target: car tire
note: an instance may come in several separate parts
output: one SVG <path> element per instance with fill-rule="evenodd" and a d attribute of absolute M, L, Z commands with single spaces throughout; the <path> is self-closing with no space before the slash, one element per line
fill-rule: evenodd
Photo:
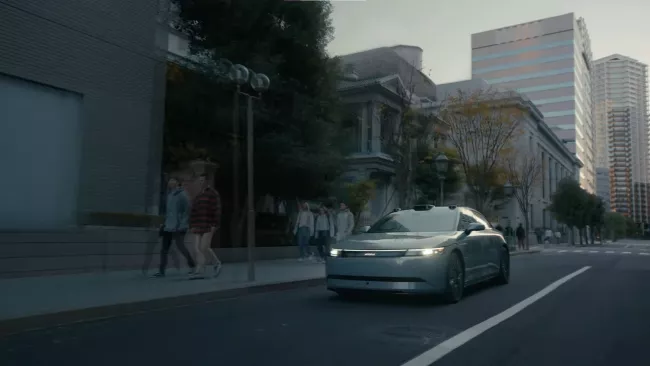
<path fill-rule="evenodd" d="M 510 255 L 507 249 L 501 248 L 500 258 L 499 265 L 499 271 L 497 276 L 495 279 L 496 284 L 500 285 L 504 285 L 509 283 L 510 273 Z"/>
<path fill-rule="evenodd" d="M 462 299 L 464 290 L 465 278 L 465 269 L 460 255 L 456 252 L 452 252 L 450 255 L 447 266 L 446 286 L 446 290 L 444 294 L 444 301 L 447 303 L 457 303 Z"/>

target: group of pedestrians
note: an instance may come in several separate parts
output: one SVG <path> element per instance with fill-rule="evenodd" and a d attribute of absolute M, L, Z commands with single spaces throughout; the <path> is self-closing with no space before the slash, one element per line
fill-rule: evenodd
<path fill-rule="evenodd" d="M 331 241 L 341 241 L 351 234 L 354 228 L 354 216 L 345 203 L 340 203 L 339 212 L 335 213 L 323 205 L 320 206 L 318 212 L 315 216 L 311 210 L 308 202 L 302 202 L 300 209 L 295 221 L 293 233 L 296 238 L 300 253 L 299 261 L 301 261 L 313 259 L 322 263 L 326 258 L 329 245 Z M 310 249 L 310 243 L 312 238 L 314 238 L 319 257 L 314 256 Z"/>
<path fill-rule="evenodd" d="M 212 268 L 212 276 L 218 276 L 222 267 L 221 262 L 211 247 L 212 237 L 220 229 L 221 207 L 220 195 L 209 183 L 206 176 L 202 175 L 197 179 L 201 190 L 191 203 L 188 194 L 179 178 L 171 178 L 168 182 L 168 194 L 166 200 L 164 223 L 160 228 L 160 234 L 162 241 L 159 270 L 153 277 L 164 277 L 166 270 L 170 248 L 174 244 L 187 261 L 190 279 L 206 278 L 206 264 L 210 264 Z M 185 238 L 188 230 L 192 236 L 192 253 L 185 247 Z"/>

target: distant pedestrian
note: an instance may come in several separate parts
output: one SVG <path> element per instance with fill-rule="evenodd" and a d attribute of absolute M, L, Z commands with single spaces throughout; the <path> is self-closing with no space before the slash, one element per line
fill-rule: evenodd
<path fill-rule="evenodd" d="M 328 244 L 329 239 L 334 236 L 334 223 L 331 219 L 329 213 L 325 206 L 321 206 L 315 220 L 315 235 L 317 247 L 318 252 L 320 256 L 320 261 L 324 261 L 327 255 L 326 252 Z"/>
<path fill-rule="evenodd" d="M 517 238 L 517 246 L 519 250 L 527 249 L 525 244 L 526 234 L 525 230 L 520 222 L 518 226 L 516 229 L 515 234 Z"/>
<path fill-rule="evenodd" d="M 160 261 L 159 272 L 154 275 L 154 277 L 164 277 L 167 264 L 169 250 L 173 242 L 181 253 L 186 259 L 192 273 L 194 272 L 195 264 L 184 243 L 185 235 L 188 229 L 189 213 L 189 199 L 185 190 L 181 185 L 180 179 L 175 178 L 171 178 L 168 183 L 168 193 L 166 201 L 165 219 L 163 227 L 161 228 L 162 240 L 162 247 Z"/>
<path fill-rule="evenodd" d="M 336 241 L 339 242 L 343 240 L 349 236 L 352 232 L 354 228 L 354 216 L 345 203 L 341 202 L 339 211 L 336 218 L 336 228 L 335 226 L 336 234 Z"/>
<path fill-rule="evenodd" d="M 314 234 L 315 229 L 314 224 L 314 216 L 310 209 L 309 203 L 305 201 L 302 204 L 295 223 L 294 230 L 294 234 L 296 238 L 300 253 L 300 262 L 313 256 L 312 255 L 309 247 L 311 238 Z"/>
<path fill-rule="evenodd" d="M 197 267 L 191 278 L 204 278 L 205 265 L 208 260 L 213 267 L 213 275 L 218 276 L 221 269 L 221 263 L 217 256 L 211 247 L 213 236 L 217 233 L 220 228 L 221 210 L 221 202 L 219 193 L 210 185 L 205 175 L 200 175 L 198 182 L 200 185 L 200 192 L 194 200 L 192 207 L 190 219 L 190 229 L 194 237 L 194 250 Z"/>
<path fill-rule="evenodd" d="M 543 233 L 541 228 L 537 227 L 536 227 L 534 231 L 537 241 L 538 244 L 542 244 Z"/>

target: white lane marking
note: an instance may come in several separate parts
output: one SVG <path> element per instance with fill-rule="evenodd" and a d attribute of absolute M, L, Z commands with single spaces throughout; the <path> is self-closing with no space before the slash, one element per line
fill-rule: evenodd
<path fill-rule="evenodd" d="M 622 252 L 622 254 L 631 254 L 631 252 Z"/>
<path fill-rule="evenodd" d="M 644 256 L 650 255 L 650 253 L 645 252 L 642 252 L 638 254 L 641 255 L 646 255 Z"/>
<path fill-rule="evenodd" d="M 588 252 L 590 253 L 597 253 L 599 252 L 595 250 L 591 250 L 591 251 Z"/>
<path fill-rule="evenodd" d="M 590 266 L 586 266 L 554 282 L 538 292 L 516 304 L 502 312 L 448 339 L 407 362 L 400 366 L 429 366 L 457 348 L 468 342 L 491 328 L 512 317 L 518 313 L 555 290 L 560 286 L 591 268 Z"/>
<path fill-rule="evenodd" d="M 582 250 L 575 250 L 572 252 L 576 253 L 580 253 L 584 251 Z"/>
<path fill-rule="evenodd" d="M 613 251 L 607 251 L 604 253 L 611 254 L 616 253 Z"/>
<path fill-rule="evenodd" d="M 560 250 L 557 252 L 562 253 L 566 252 L 569 250 Z"/>

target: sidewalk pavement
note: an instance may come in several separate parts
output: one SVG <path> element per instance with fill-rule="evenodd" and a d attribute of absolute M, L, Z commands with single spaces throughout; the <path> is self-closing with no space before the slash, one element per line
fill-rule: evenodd
<path fill-rule="evenodd" d="M 247 263 L 224 264 L 219 277 L 196 280 L 189 280 L 186 269 L 169 269 L 165 278 L 152 278 L 144 275 L 139 271 L 121 271 L 4 279 L 0 279 L 0 336 L 27 330 L 56 326 L 80 321 L 105 318 L 183 306 L 260 292 L 309 286 L 322 285 L 325 277 L 324 264 L 311 261 L 300 262 L 295 259 L 256 261 L 256 282 L 247 282 Z M 511 255 L 531 254 L 540 252 L 541 248 L 533 247 L 527 251 L 514 251 Z"/>
<path fill-rule="evenodd" d="M 180 306 L 238 296 L 263 291 L 322 284 L 325 274 L 324 264 L 309 261 L 301 262 L 294 259 L 256 262 L 256 282 L 247 282 L 247 263 L 224 264 L 220 275 L 216 278 L 189 280 L 188 269 L 168 269 L 166 278 L 154 278 L 145 276 L 139 271 L 122 271 L 5 279 L 0 279 L 0 336 L 35 328 L 44 328 L 77 321 L 109 317 Z"/>

